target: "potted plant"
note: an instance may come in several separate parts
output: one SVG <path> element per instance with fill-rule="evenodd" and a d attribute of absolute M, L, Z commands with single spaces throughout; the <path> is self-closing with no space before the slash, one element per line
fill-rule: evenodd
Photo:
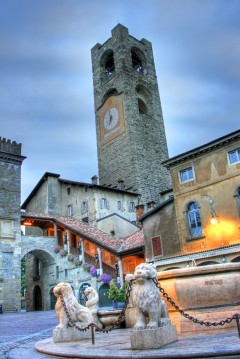
<path fill-rule="evenodd" d="M 118 308 L 123 308 L 124 304 L 126 300 L 126 291 L 125 284 L 120 288 L 118 290 L 118 300 L 117 298 L 118 304 Z"/>
<path fill-rule="evenodd" d="M 114 282 L 110 286 L 109 292 L 109 296 L 108 296 L 111 301 L 112 299 L 112 302 L 113 308 L 117 308 L 118 297 L 118 293 L 119 289 Z"/>
<path fill-rule="evenodd" d="M 109 295 L 109 299 L 111 299 L 112 300 L 113 308 L 119 308 L 123 307 L 124 303 L 126 299 L 125 288 L 125 286 L 124 286 L 121 288 L 120 288 L 114 283 L 113 282 L 110 286 Z"/>

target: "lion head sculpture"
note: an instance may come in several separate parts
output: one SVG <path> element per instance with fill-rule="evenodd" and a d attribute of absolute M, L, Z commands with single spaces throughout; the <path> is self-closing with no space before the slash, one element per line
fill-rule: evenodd
<path fill-rule="evenodd" d="M 152 279 L 157 279 L 157 273 L 156 269 L 152 264 L 146 263 L 142 263 L 135 267 L 134 275 L 128 275 L 128 280 L 134 280 L 134 282 L 131 296 L 133 304 L 136 308 L 137 321 L 133 329 L 146 329 L 144 328 L 153 329 L 165 325 L 169 325 L 170 321 L 168 311 L 165 303 L 161 297 L 160 293 L 158 288 Z"/>
<path fill-rule="evenodd" d="M 66 311 L 67 310 L 68 313 L 72 322 L 80 322 L 89 323 L 93 322 L 92 312 L 87 308 L 78 303 L 76 298 L 73 293 L 71 285 L 68 283 L 58 283 L 53 290 L 54 295 L 58 298 L 55 306 L 55 310 L 60 322 L 56 329 L 66 328 L 69 321 Z M 63 302 L 65 304 L 66 309 L 65 310 Z"/>

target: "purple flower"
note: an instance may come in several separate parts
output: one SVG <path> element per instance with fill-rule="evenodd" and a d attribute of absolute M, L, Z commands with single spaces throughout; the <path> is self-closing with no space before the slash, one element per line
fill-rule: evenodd
<path fill-rule="evenodd" d="M 56 246 L 55 248 L 54 246 L 54 253 L 59 253 L 61 249 L 61 247 L 60 246 Z"/>
<path fill-rule="evenodd" d="M 73 263 L 77 266 L 79 266 L 83 263 L 82 262 L 79 258 L 80 257 L 74 257 Z"/>
<path fill-rule="evenodd" d="M 100 274 L 100 280 L 104 283 L 108 283 L 112 280 L 111 276 L 105 273 L 104 272 L 101 276 Z"/>
<path fill-rule="evenodd" d="M 97 270 L 93 265 L 90 269 L 90 273 L 92 276 L 96 276 L 97 274 Z"/>
<path fill-rule="evenodd" d="M 59 251 L 59 253 L 61 257 L 65 257 L 67 255 L 67 251 L 66 251 L 62 249 Z"/>

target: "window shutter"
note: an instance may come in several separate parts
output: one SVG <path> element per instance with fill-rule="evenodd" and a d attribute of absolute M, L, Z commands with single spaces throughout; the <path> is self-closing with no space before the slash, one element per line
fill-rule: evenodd
<path fill-rule="evenodd" d="M 161 256 L 163 254 L 162 251 L 161 237 L 159 236 L 155 237 L 153 237 L 152 240 L 152 244 L 153 252 L 154 256 Z"/>

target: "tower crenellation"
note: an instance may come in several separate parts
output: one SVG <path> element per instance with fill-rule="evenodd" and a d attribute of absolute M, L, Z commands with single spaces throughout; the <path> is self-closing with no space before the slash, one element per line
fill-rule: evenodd
<path fill-rule="evenodd" d="M 21 152 L 22 144 L 17 144 L 16 141 L 12 141 L 9 139 L 4 138 L 0 137 L 0 151 L 9 153 L 17 155 L 21 155 Z"/>

